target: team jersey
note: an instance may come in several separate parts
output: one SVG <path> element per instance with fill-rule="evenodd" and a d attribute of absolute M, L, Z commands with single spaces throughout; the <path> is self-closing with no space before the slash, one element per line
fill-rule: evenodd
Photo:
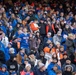
<path fill-rule="evenodd" d="M 19 40 L 20 42 L 20 47 L 27 48 L 25 49 L 29 48 L 29 41 L 28 43 L 29 38 L 29 34 L 27 32 L 26 34 L 22 33 L 23 34 L 20 34 L 18 38 L 21 40 Z"/>

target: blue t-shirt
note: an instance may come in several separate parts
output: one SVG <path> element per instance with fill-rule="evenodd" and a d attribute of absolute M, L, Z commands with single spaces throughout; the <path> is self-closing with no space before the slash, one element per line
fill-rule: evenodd
<path fill-rule="evenodd" d="M 19 35 L 20 41 L 20 46 L 26 49 L 29 49 L 29 41 L 28 43 L 29 38 L 29 34 L 27 33 L 25 34 L 23 33 Z"/>

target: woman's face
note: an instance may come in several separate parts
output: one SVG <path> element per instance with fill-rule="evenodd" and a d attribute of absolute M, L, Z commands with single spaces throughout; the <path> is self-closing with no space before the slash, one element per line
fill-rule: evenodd
<path fill-rule="evenodd" d="M 67 67 L 66 71 L 70 71 L 69 72 L 71 71 L 71 67 Z"/>
<path fill-rule="evenodd" d="M 54 53 L 53 57 L 57 57 L 56 53 L 55 55 Z"/>
<path fill-rule="evenodd" d="M 6 68 L 2 68 L 2 71 L 5 72 L 6 70 Z"/>
<path fill-rule="evenodd" d="M 26 69 L 26 71 L 30 71 L 31 69 L 31 67 L 27 66 Z"/>
<path fill-rule="evenodd" d="M 60 51 L 63 52 L 64 50 L 64 48 L 60 48 Z"/>

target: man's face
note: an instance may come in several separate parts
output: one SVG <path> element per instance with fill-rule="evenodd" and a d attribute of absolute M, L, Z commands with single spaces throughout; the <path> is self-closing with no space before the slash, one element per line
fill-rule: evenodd
<path fill-rule="evenodd" d="M 54 66 L 53 69 L 55 72 L 57 70 L 57 66 Z"/>
<path fill-rule="evenodd" d="M 71 61 L 70 60 L 66 60 L 67 65 L 68 64 L 71 64 Z"/>
<path fill-rule="evenodd" d="M 65 59 L 69 56 L 66 55 L 64 55 L 63 58 Z"/>
<path fill-rule="evenodd" d="M 25 50 L 23 48 L 20 52 L 23 54 L 24 52 L 25 54 Z"/>
<path fill-rule="evenodd" d="M 59 48 L 60 46 L 60 44 L 55 45 Z"/>
<path fill-rule="evenodd" d="M 13 14 L 10 15 L 12 16 L 10 17 L 15 18 L 15 15 Z"/>
<path fill-rule="evenodd" d="M 39 15 L 40 15 L 40 12 L 36 13 Z"/>
<path fill-rule="evenodd" d="M 45 66 L 40 69 L 43 71 L 45 71 L 46 70 Z"/>
<path fill-rule="evenodd" d="M 64 14 L 62 11 L 60 15 L 61 16 L 62 16 L 63 18 Z"/>
<path fill-rule="evenodd" d="M 32 55 L 30 55 L 33 59 L 35 57 L 33 53 Z"/>
<path fill-rule="evenodd" d="M 64 8 L 62 7 L 64 6 L 60 5 L 60 9 Z"/>
<path fill-rule="evenodd" d="M 29 11 L 29 15 L 32 15 L 34 13 L 31 11 Z"/>
<path fill-rule="evenodd" d="M 42 20 L 39 22 L 44 23 L 44 21 Z"/>

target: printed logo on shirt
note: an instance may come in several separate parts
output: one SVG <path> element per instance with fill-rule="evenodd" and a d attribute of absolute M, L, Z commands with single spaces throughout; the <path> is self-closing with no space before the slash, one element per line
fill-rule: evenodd
<path fill-rule="evenodd" d="M 10 65 L 11 70 L 12 69 L 15 69 L 15 65 Z"/>

